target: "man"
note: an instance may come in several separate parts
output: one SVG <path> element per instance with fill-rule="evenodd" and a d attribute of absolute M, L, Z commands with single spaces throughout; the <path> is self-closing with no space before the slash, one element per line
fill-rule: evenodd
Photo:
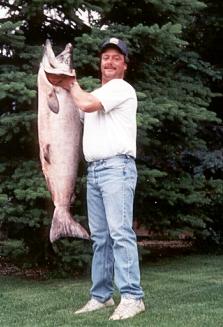
<path fill-rule="evenodd" d="M 113 274 L 115 283 L 121 295 L 120 303 L 109 320 L 118 320 L 132 317 L 146 309 L 142 300 L 143 293 L 140 283 L 140 274 L 136 236 L 132 228 L 134 194 L 137 178 L 137 174 L 135 162 L 136 152 L 136 120 L 137 100 L 135 91 L 131 85 L 124 80 L 124 76 L 127 69 L 128 55 L 128 50 L 126 45 L 123 41 L 116 38 L 111 38 L 102 44 L 101 53 L 101 87 L 90 93 L 84 91 L 73 77 L 66 77 L 62 78 L 48 75 L 49 81 L 70 91 L 75 103 L 84 114 L 83 150 L 85 158 L 88 163 L 87 190 L 88 217 L 93 245 L 92 278 L 91 298 L 84 307 L 77 311 L 76 314 L 88 312 L 115 305 L 112 298 L 113 290 Z"/>

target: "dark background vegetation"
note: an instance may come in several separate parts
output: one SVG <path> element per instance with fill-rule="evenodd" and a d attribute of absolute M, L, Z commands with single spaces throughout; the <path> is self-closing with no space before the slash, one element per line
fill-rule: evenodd
<path fill-rule="evenodd" d="M 51 246 L 48 239 L 48 234 L 53 208 L 41 170 L 38 151 L 37 120 L 37 87 L 36 78 L 42 55 L 42 45 L 48 37 L 53 43 L 55 52 L 59 53 L 68 41 L 74 45 L 73 61 L 79 81 L 84 88 L 90 91 L 100 83 L 98 68 L 99 61 L 98 50 L 103 40 L 109 36 L 119 37 L 127 42 L 130 54 L 130 61 L 126 78 L 137 90 L 139 103 L 137 118 L 138 126 L 138 147 L 137 164 L 139 175 L 135 204 L 135 216 L 138 226 L 143 226 L 150 239 L 169 240 L 189 239 L 206 251 L 212 248 L 221 249 L 223 242 L 223 149 L 222 144 L 223 134 L 222 115 L 223 23 L 223 4 L 221 0 L 150 0 L 126 1 L 110 0 L 86 1 L 66 0 L 62 1 L 40 0 L 31 1 L 21 0 L 1 0 L 1 7 L 7 9 L 7 15 L 0 19 L 0 224 L 0 256 L 6 257 L 26 265 L 51 265 L 62 271 L 86 268 L 90 260 L 91 250 L 90 244 L 80 240 L 62 240 Z M 72 209 L 77 219 L 87 226 L 85 195 L 85 165 L 82 161 L 76 190 L 77 200 Z M 88 23 L 78 16 L 81 11 L 88 15 Z"/>

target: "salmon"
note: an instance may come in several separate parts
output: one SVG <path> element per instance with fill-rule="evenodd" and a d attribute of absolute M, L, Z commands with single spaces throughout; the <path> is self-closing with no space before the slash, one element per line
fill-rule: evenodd
<path fill-rule="evenodd" d="M 89 234 L 72 216 L 70 210 L 71 204 L 73 204 L 75 199 L 75 186 L 77 177 L 80 158 L 82 129 L 80 120 L 79 111 L 75 106 L 73 99 L 68 91 L 58 86 L 53 86 L 46 77 L 46 73 L 58 75 L 64 75 L 75 76 L 75 72 L 72 68 L 72 44 L 67 44 L 63 52 L 55 57 L 50 41 L 47 40 L 44 47 L 44 52 L 38 75 L 38 134 L 40 154 L 40 159 L 43 173 L 55 207 L 51 225 L 49 238 L 52 243 L 61 238 L 66 237 L 75 237 L 85 239 L 89 239 Z"/>

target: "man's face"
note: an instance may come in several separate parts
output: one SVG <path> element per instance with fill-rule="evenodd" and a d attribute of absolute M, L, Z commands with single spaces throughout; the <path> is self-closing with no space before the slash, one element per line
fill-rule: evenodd
<path fill-rule="evenodd" d="M 120 78 L 123 79 L 124 77 L 125 70 L 127 69 L 127 64 L 125 63 L 125 59 L 124 55 L 114 48 L 108 48 L 102 53 L 101 58 L 101 66 L 102 84 L 116 78 Z"/>

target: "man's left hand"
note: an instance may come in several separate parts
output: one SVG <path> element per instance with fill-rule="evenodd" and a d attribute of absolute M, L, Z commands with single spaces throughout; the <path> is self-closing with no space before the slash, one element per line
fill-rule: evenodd
<path fill-rule="evenodd" d="M 73 76 L 63 75 L 65 74 L 58 75 L 45 72 L 47 78 L 50 83 L 55 86 L 59 86 L 69 91 L 71 87 L 75 80 L 75 77 Z"/>

